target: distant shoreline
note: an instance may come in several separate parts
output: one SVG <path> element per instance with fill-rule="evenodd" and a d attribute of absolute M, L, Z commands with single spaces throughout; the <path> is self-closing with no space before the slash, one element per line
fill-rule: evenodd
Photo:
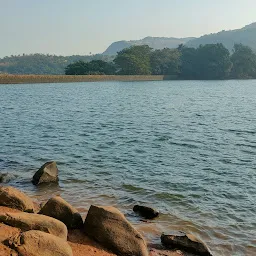
<path fill-rule="evenodd" d="M 125 75 L 121 76 L 117 75 L 16 75 L 4 74 L 0 74 L 0 84 L 18 84 L 49 83 L 65 83 L 82 82 L 86 82 L 109 81 L 154 81 L 173 80 L 176 78 L 174 77 L 159 75 Z"/>

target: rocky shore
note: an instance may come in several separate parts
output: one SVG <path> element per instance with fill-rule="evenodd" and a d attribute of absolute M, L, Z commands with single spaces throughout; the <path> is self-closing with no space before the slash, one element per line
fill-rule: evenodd
<path fill-rule="evenodd" d="M 87 216 L 83 219 L 79 212 L 71 205 L 59 196 L 52 197 L 49 194 L 49 200 L 40 204 L 35 203 L 29 196 L 13 187 L 7 186 L 0 186 L 0 256 L 6 256 L 78 256 L 86 255 L 91 256 L 96 256 L 100 255 L 107 256 L 113 255 L 136 256 L 188 256 L 197 255 L 208 256 L 212 255 L 205 244 L 192 235 L 180 232 L 176 233 L 162 234 L 161 239 L 161 244 L 156 245 L 148 244 L 144 238 L 133 226 L 118 209 L 111 206 L 99 206 L 93 205 L 89 208 Z M 55 162 L 47 162 L 34 175 L 32 182 L 36 187 L 43 183 L 54 182 L 58 182 L 58 169 Z M 132 209 L 144 219 L 150 219 L 157 218 L 161 213 L 149 207 L 137 205 Z"/>

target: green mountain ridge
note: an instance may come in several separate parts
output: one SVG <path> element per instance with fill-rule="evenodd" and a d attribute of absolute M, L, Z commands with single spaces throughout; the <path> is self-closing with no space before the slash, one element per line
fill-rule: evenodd
<path fill-rule="evenodd" d="M 191 37 L 185 38 L 178 38 L 170 37 L 172 38 L 162 37 L 146 37 L 146 38 L 139 40 L 135 40 L 125 41 L 125 40 L 112 43 L 103 53 L 103 55 L 115 55 L 120 51 L 131 46 L 136 45 L 147 45 L 154 49 L 175 48 L 176 48 L 181 44 L 185 44 L 191 40 L 195 38 Z"/>
<path fill-rule="evenodd" d="M 242 44 L 248 46 L 254 50 L 255 52 L 256 50 L 256 22 L 239 29 L 232 30 L 226 31 L 224 30 L 220 32 L 210 34 L 191 40 L 185 44 L 186 46 L 196 48 L 200 45 L 211 44 L 221 43 L 230 51 L 232 51 L 234 44 Z"/>
<path fill-rule="evenodd" d="M 189 47 L 197 48 L 200 45 L 222 43 L 230 52 L 233 48 L 234 44 L 238 44 L 241 43 L 251 48 L 256 51 L 256 22 L 248 25 L 240 29 L 231 30 L 227 31 L 224 30 L 220 32 L 205 35 L 198 38 L 194 37 L 181 38 L 167 37 L 147 37 L 141 40 L 119 41 L 113 43 L 102 53 L 105 55 L 116 55 L 120 51 L 131 46 L 136 45 L 147 45 L 154 49 L 173 48 L 177 48 L 179 44 L 183 44 Z"/>

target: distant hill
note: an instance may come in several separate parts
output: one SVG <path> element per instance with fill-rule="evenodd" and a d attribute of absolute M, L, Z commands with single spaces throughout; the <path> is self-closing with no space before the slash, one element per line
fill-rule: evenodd
<path fill-rule="evenodd" d="M 189 41 L 195 38 L 190 37 L 188 38 L 176 38 L 156 37 L 147 37 L 145 38 L 140 40 L 122 41 L 115 42 L 111 44 L 103 54 L 104 55 L 115 55 L 120 51 L 131 46 L 136 45 L 147 45 L 154 49 L 172 48 L 176 48 L 181 44 L 185 44 Z"/>
<path fill-rule="evenodd" d="M 224 30 L 218 33 L 211 34 L 202 36 L 202 37 L 191 40 L 190 41 L 186 43 L 186 46 L 197 48 L 200 44 L 204 45 L 206 44 L 210 44 L 221 43 L 227 48 L 231 51 L 233 48 L 234 44 L 241 43 L 251 48 L 256 51 L 256 22 L 239 29 L 226 31 L 224 31 Z"/>
<path fill-rule="evenodd" d="M 147 37 L 143 39 L 139 40 L 123 41 L 118 41 L 111 44 L 106 50 L 103 54 L 106 55 L 116 55 L 120 51 L 133 45 L 148 45 L 154 49 L 173 48 L 177 48 L 181 44 L 191 47 L 197 48 L 201 43 L 202 45 L 209 44 L 222 43 L 231 51 L 235 43 L 241 43 L 250 47 L 256 51 L 256 22 L 239 29 L 226 31 L 224 30 L 218 33 L 210 34 L 197 38 L 193 37 L 183 38 L 177 38 L 169 37 L 171 38 L 163 37 Z"/>

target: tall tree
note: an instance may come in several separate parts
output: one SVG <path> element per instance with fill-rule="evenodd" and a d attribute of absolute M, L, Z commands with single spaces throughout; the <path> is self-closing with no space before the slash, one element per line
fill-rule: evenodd
<path fill-rule="evenodd" d="M 199 73 L 200 79 L 224 79 L 229 77 L 232 66 L 231 60 L 230 59 L 230 55 L 229 50 L 225 48 L 223 44 L 210 44 L 202 46 L 201 46 L 197 49 L 198 65 L 200 69 Z"/>
<path fill-rule="evenodd" d="M 152 50 L 149 46 L 145 45 L 141 45 L 143 46 L 133 46 L 129 48 L 127 48 L 119 52 L 114 60 L 114 62 L 117 66 L 118 70 L 118 73 L 122 75 L 147 75 L 151 74 L 150 59 L 151 52 Z"/>
<path fill-rule="evenodd" d="M 237 79 L 241 79 L 256 78 L 256 55 L 251 48 L 248 47 L 241 44 L 235 44 L 234 47 L 233 53 L 231 57 L 231 60 L 233 64 L 233 67 L 231 73 L 231 77 Z"/>
<path fill-rule="evenodd" d="M 217 79 L 224 79 L 228 78 L 232 67 L 232 63 L 230 59 L 230 54 L 228 50 L 221 44 L 208 44 L 203 46 L 201 44 L 199 48 L 194 50 L 191 48 L 184 48 L 181 50 L 183 55 L 182 58 L 182 64 L 183 66 L 181 75 L 185 78 L 194 79 L 204 79 L 208 80 L 208 79 L 212 80 Z"/>
<path fill-rule="evenodd" d="M 173 49 L 165 48 L 161 50 L 156 50 L 151 54 L 150 61 L 151 66 L 152 74 L 157 75 L 175 75 L 177 76 L 180 72 L 180 51 L 177 49 Z"/>
<path fill-rule="evenodd" d="M 197 49 L 193 48 L 189 48 L 184 46 L 179 47 L 179 48 L 181 55 L 181 67 L 180 78 L 183 79 L 198 79 L 199 77 L 197 65 Z"/>

